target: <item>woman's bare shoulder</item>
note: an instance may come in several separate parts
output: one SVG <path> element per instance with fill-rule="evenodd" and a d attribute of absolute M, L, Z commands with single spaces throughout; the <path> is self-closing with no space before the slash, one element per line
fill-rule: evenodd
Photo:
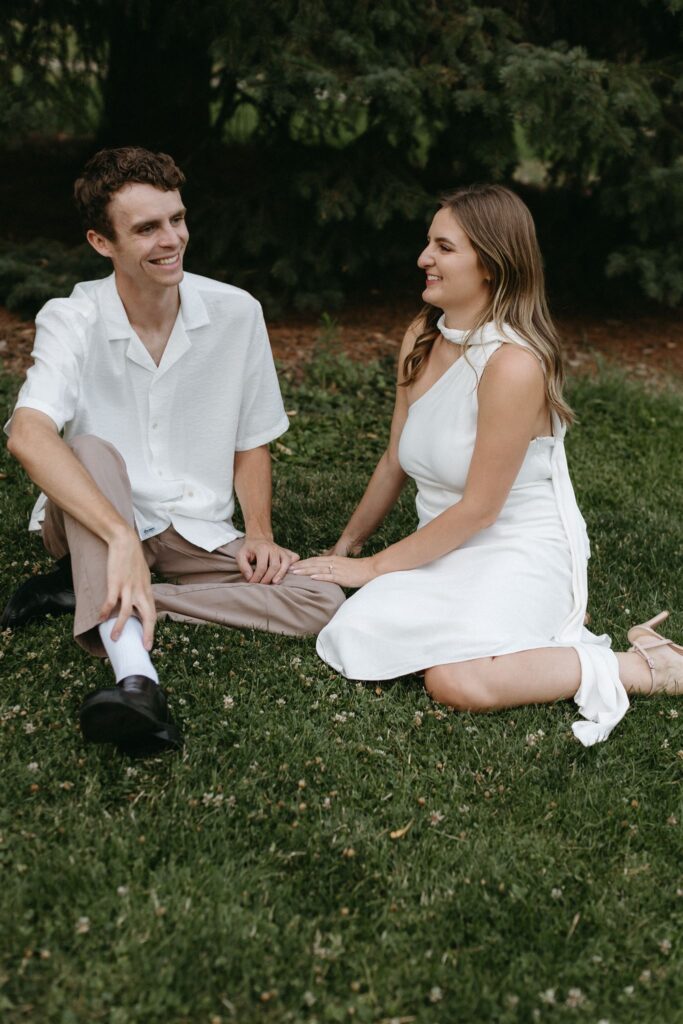
<path fill-rule="evenodd" d="M 405 331 L 401 345 L 400 356 L 402 359 L 412 351 L 419 336 L 424 332 L 426 325 L 424 313 L 420 313 L 412 320 Z"/>
<path fill-rule="evenodd" d="M 544 381 L 544 371 L 539 358 L 530 348 L 512 343 L 504 343 L 489 358 L 486 367 L 488 378 L 514 380 L 520 383 L 532 384 Z"/>

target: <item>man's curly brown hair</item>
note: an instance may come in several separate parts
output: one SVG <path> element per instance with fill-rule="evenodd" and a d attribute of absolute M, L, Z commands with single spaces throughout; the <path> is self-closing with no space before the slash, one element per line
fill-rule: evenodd
<path fill-rule="evenodd" d="M 109 204 L 114 194 L 127 184 L 138 183 L 151 185 L 163 191 L 178 190 L 185 182 L 185 177 L 170 156 L 164 153 L 154 153 L 143 148 L 131 146 L 99 150 L 86 164 L 82 176 L 77 179 L 74 186 L 74 197 L 85 230 L 93 230 L 109 240 L 115 240 L 115 231 L 109 215 Z"/>

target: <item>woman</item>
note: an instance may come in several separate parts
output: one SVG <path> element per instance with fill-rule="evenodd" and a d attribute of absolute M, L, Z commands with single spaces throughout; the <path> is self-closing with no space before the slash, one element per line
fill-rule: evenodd
<path fill-rule="evenodd" d="M 574 723 L 574 732 L 586 746 L 605 739 L 628 708 L 627 693 L 676 693 L 683 684 L 683 650 L 652 630 L 667 613 L 629 631 L 630 652 L 614 654 L 608 636 L 595 636 L 586 629 L 588 539 L 568 475 L 563 438 L 573 414 L 562 396 L 563 370 L 559 342 L 546 306 L 541 261 L 530 212 L 515 194 L 499 185 L 462 189 L 444 198 L 417 264 L 426 272 L 424 312 L 406 332 L 400 355 L 397 393 L 388 448 L 380 459 L 364 495 L 334 547 L 326 555 L 301 561 L 290 571 L 361 589 L 344 604 L 318 637 L 318 654 L 347 678 L 383 679 L 424 670 L 425 687 L 434 699 L 462 710 L 483 711 L 573 697 L 586 721 Z M 417 482 L 418 530 L 370 558 L 353 557 L 393 506 L 408 476 Z"/>

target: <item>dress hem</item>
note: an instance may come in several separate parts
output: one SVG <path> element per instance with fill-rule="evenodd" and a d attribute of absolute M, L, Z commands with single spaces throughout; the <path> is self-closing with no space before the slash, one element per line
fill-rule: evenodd
<path fill-rule="evenodd" d="M 344 668 L 331 659 L 326 652 L 324 644 L 319 637 L 317 643 L 317 653 L 328 665 L 345 678 L 355 681 L 379 681 L 401 677 L 407 675 L 424 672 L 431 668 L 446 664 L 460 664 L 485 658 L 500 657 L 532 650 L 537 650 L 545 648 L 575 648 L 580 641 L 565 641 L 561 642 L 548 640 L 523 645 L 499 651 L 494 654 L 481 654 L 469 658 L 447 657 L 433 661 L 427 666 L 417 663 L 414 667 L 394 666 L 380 674 L 366 672 L 362 675 L 348 674 Z"/>

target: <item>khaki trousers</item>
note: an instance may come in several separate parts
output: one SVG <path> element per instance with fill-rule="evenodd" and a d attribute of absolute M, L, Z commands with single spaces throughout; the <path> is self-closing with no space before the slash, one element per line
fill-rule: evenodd
<path fill-rule="evenodd" d="M 317 634 L 345 600 L 343 592 L 337 585 L 288 574 L 279 585 L 247 583 L 238 568 L 236 558 L 242 540 L 236 540 L 212 552 L 197 548 L 170 527 L 162 533 L 140 543 L 150 569 L 172 581 L 152 586 L 159 618 L 199 624 L 212 623 L 226 626 L 250 628 L 291 635 Z M 103 657 L 105 653 L 97 628 L 106 593 L 108 547 L 101 539 L 49 500 L 41 533 L 47 550 L 58 558 L 70 553 L 76 598 L 74 635 L 78 643 L 91 653 Z M 70 446 L 99 489 L 128 523 L 134 526 L 131 488 L 124 461 L 114 446 L 95 436 L 83 435 L 71 440 Z"/>

